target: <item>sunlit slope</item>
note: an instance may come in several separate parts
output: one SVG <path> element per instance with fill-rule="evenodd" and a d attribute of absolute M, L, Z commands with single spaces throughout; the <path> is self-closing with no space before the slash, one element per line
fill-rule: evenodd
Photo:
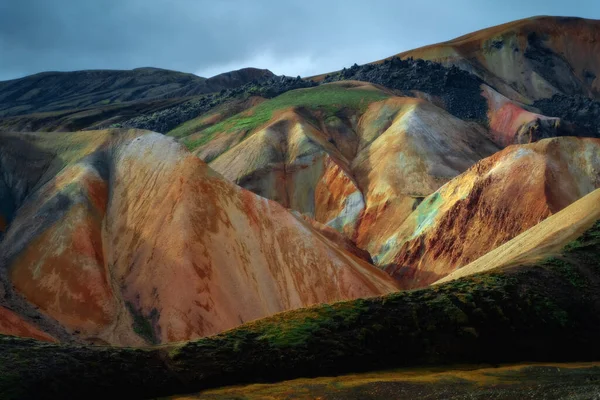
<path fill-rule="evenodd" d="M 234 182 L 264 197 L 275 200 L 287 207 L 305 214 L 345 234 L 361 247 L 371 251 L 379 244 L 379 240 L 408 216 L 419 201 L 484 157 L 488 156 L 499 149 L 477 125 L 464 122 L 425 100 L 395 96 L 374 85 L 357 82 L 339 82 L 314 88 L 292 91 L 183 139 L 184 143 L 195 149 L 199 156 L 207 158 L 213 168 Z"/>
<path fill-rule="evenodd" d="M 436 281 L 455 270 L 475 260 L 566 207 L 580 198 L 600 187 L 600 140 L 593 139 L 565 137 L 543 140 L 533 144 L 511 146 L 478 163 L 425 199 L 377 252 L 371 252 L 374 260 L 402 283 L 403 287 L 421 287 Z"/>
<path fill-rule="evenodd" d="M 508 242 L 484 255 L 473 262 L 459 269 L 435 283 L 442 283 L 465 276 L 506 266 L 539 262 L 547 258 L 559 255 L 563 247 L 576 239 L 593 225 L 600 217 L 600 189 L 598 189 L 524 232 Z M 578 242 L 574 242 L 575 247 Z"/>
<path fill-rule="evenodd" d="M 384 294 L 397 288 L 391 278 L 362 259 L 347 252 L 311 227 L 309 223 L 291 214 L 278 204 L 259 197 L 230 183 L 174 140 L 159 134 L 140 131 L 111 130 L 52 135 L 3 135 L 2 151 L 12 155 L 23 150 L 30 154 L 39 153 L 39 169 L 28 166 L 20 168 L 16 157 L 3 156 L 3 161 L 18 168 L 5 170 L 9 196 L 5 201 L 5 234 L 0 246 L 4 274 L 5 306 L 17 312 L 61 340 L 79 340 L 115 344 L 135 344 L 187 340 L 220 332 L 245 322 L 285 310 L 322 302 Z"/>

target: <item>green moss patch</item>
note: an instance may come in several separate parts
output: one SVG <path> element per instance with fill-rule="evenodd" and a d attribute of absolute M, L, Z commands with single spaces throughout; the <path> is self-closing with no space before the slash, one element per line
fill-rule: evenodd
<path fill-rule="evenodd" d="M 156 336 L 152 322 L 152 319 L 158 318 L 155 309 L 149 317 L 144 316 L 141 310 L 136 309 L 132 303 L 128 302 L 126 304 L 128 309 L 130 313 L 133 318 L 133 329 L 135 333 L 141 337 L 150 344 L 157 344 L 159 341 Z"/>
<path fill-rule="evenodd" d="M 340 109 L 349 108 L 363 112 L 373 102 L 383 100 L 390 96 L 381 91 L 356 88 L 348 88 L 338 85 L 324 85 L 319 87 L 292 90 L 248 110 L 225 120 L 202 131 L 200 136 L 193 139 L 184 139 L 183 143 L 191 150 L 208 143 L 216 134 L 221 132 L 252 131 L 270 121 L 276 111 L 288 108 L 303 107 L 314 110 L 322 110 L 326 115 L 331 116 Z M 184 134 L 178 131 L 171 134 L 184 136 Z M 181 127 L 182 131 L 191 127 Z"/>

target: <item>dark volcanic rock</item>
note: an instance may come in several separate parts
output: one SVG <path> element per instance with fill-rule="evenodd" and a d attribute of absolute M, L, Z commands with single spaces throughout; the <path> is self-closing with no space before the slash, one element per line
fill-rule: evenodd
<path fill-rule="evenodd" d="M 462 119 L 478 121 L 483 123 L 487 122 L 487 102 L 481 95 L 480 85 L 484 82 L 474 75 L 455 67 L 446 67 L 440 64 L 429 61 L 408 59 L 404 60 L 395 57 L 380 64 L 367 64 L 360 66 L 356 64 L 349 68 L 327 76 L 324 80 L 325 83 L 343 80 L 356 80 L 368 82 L 403 91 L 408 95 L 410 90 L 417 90 L 441 97 L 445 104 L 447 110 L 452 114 Z"/>
<path fill-rule="evenodd" d="M 564 93 L 571 94 L 576 94 L 581 93 L 580 81 L 575 77 L 572 72 L 573 68 L 562 58 L 544 43 L 544 38 L 535 32 L 530 32 L 527 37 L 528 44 L 526 49 L 524 55 L 529 61 L 536 72 L 555 87 Z"/>
<path fill-rule="evenodd" d="M 291 77 L 281 76 L 259 81 L 255 81 L 240 87 L 234 89 L 222 90 L 220 93 L 210 94 L 201 98 L 192 100 L 160 111 L 149 114 L 143 114 L 118 124 L 115 124 L 110 127 L 125 128 L 134 128 L 151 130 L 157 132 L 166 133 L 184 122 L 197 117 L 202 114 L 219 105 L 237 98 L 246 98 L 252 96 L 257 96 L 265 98 L 272 98 L 290 90 L 315 86 L 318 85 L 313 82 Z"/>
<path fill-rule="evenodd" d="M 554 117 L 558 117 L 565 121 L 570 122 L 573 126 L 572 130 L 575 135 L 580 136 L 600 137 L 600 102 L 588 98 L 580 95 L 568 96 L 560 94 L 556 94 L 552 98 L 539 100 L 534 102 L 533 106 L 541 111 L 542 114 Z"/>

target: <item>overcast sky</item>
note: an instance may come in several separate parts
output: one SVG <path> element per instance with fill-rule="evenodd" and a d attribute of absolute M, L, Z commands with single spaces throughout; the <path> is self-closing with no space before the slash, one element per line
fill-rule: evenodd
<path fill-rule="evenodd" d="M 308 76 L 380 59 L 405 50 L 453 38 L 481 28 L 535 15 L 561 15 L 600 19 L 600 0 L 336 0 L 47 0 L 0 0 L 0 81 L 47 70 L 112 69 L 127 69 L 149 66 L 178 70 L 208 77 L 223 72 L 248 66 L 267 68 L 277 74 Z"/>

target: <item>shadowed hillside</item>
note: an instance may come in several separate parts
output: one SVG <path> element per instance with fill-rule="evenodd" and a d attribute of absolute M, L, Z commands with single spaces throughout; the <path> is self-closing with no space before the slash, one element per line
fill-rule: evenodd
<path fill-rule="evenodd" d="M 129 71 L 95 70 L 68 72 L 46 72 L 14 80 L 0 82 L 0 117 L 25 114 L 64 110 L 70 110 L 116 104 L 139 100 L 180 97 L 209 93 L 240 86 L 253 80 L 272 77 L 270 71 L 251 68 L 219 75 L 208 79 L 189 74 L 155 68 L 139 68 Z"/>
<path fill-rule="evenodd" d="M 460 279 L 423 290 L 396 293 L 382 297 L 344 302 L 288 312 L 248 324 L 216 336 L 189 343 L 137 350 L 102 347 L 72 347 L 6 337 L 0 338 L 0 389 L 7 398 L 40 398 L 55 396 L 67 387 L 71 395 L 98 398 L 105 396 L 140 398 L 196 391 L 204 388 L 244 382 L 271 381 L 303 376 L 331 375 L 346 372 L 425 364 L 503 362 L 522 360 L 551 361 L 593 360 L 600 356 L 595 343 L 600 332 L 599 294 L 600 284 L 600 220 L 566 247 L 560 255 L 534 264 L 526 264 Z"/>

